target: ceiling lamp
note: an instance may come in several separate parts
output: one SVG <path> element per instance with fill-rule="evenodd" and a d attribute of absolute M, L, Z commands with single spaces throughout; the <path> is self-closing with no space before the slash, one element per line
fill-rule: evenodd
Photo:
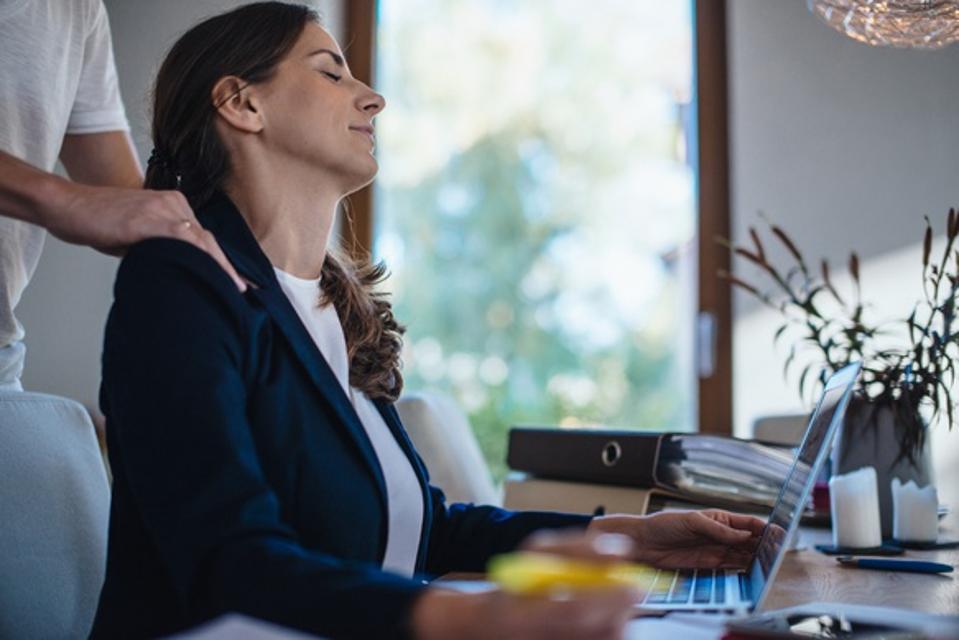
<path fill-rule="evenodd" d="M 939 49 L 959 40 L 959 0 L 807 0 L 810 11 L 836 30 L 852 38 L 870 45 L 925 49 Z"/>

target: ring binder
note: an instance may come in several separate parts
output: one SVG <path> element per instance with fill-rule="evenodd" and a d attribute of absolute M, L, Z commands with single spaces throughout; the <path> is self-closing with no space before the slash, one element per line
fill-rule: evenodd
<path fill-rule="evenodd" d="M 705 434 L 593 428 L 565 428 L 530 426 L 515 426 L 510 429 L 507 460 L 510 468 L 539 478 L 655 489 L 688 501 L 727 507 L 768 508 L 773 505 L 793 459 L 793 448 L 784 445 Z"/>

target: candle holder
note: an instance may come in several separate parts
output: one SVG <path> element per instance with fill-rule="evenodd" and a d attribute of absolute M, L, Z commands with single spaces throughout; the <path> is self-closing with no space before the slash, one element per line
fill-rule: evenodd
<path fill-rule="evenodd" d="M 877 476 L 875 469 L 871 467 L 865 467 L 849 473 L 834 476 L 829 480 L 830 494 L 830 504 L 833 538 L 833 545 L 817 545 L 817 549 L 828 554 L 900 555 L 904 549 L 898 545 L 883 542 L 880 515 Z"/>

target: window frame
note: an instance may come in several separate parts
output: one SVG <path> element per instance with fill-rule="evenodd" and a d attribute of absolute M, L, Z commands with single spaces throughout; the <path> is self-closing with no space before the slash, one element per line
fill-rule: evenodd
<path fill-rule="evenodd" d="M 696 365 L 711 364 L 707 372 L 698 365 L 698 432 L 731 436 L 733 423 L 732 314 L 730 286 L 718 278 L 719 271 L 730 271 L 730 254 L 716 239 L 730 237 L 730 214 L 726 28 L 727 0 L 694 0 L 694 11 L 698 145 L 697 241 L 698 263 L 697 283 L 698 297 L 696 344 Z M 346 40 L 349 44 L 345 53 L 354 76 L 371 86 L 375 86 L 375 68 L 377 0 L 350 0 L 345 3 Z M 373 244 L 374 214 L 374 191 L 371 185 L 350 196 L 347 207 L 347 223 L 342 226 L 342 242 L 356 260 L 369 260 Z"/>

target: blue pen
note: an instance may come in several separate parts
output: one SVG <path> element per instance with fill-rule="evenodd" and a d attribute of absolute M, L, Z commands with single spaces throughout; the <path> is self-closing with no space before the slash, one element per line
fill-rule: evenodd
<path fill-rule="evenodd" d="M 946 573 L 954 571 L 954 567 L 947 564 L 925 561 L 882 558 L 862 558 L 851 556 L 839 556 L 835 559 L 845 566 L 850 566 L 869 569 L 925 573 Z"/>

